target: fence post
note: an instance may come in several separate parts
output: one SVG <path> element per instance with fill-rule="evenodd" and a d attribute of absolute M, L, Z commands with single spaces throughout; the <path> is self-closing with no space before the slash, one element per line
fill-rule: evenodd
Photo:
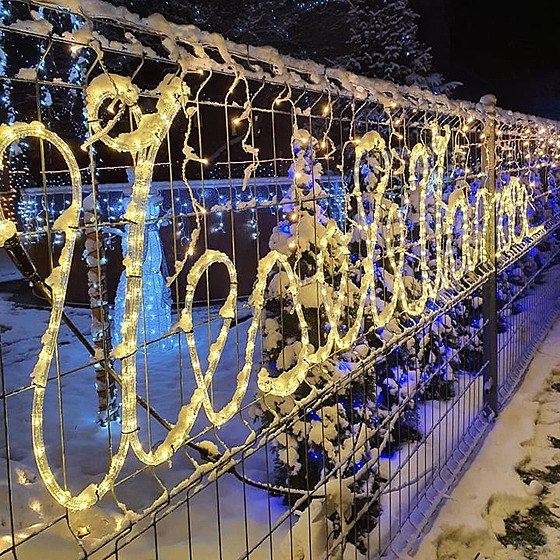
<path fill-rule="evenodd" d="M 483 152 L 483 164 L 486 169 L 486 185 L 489 195 L 490 213 L 486 238 L 487 260 L 492 265 L 493 270 L 484 286 L 483 293 L 483 316 L 484 320 L 483 337 L 483 361 L 487 364 L 484 375 L 484 397 L 486 406 L 496 415 L 498 414 L 498 372 L 497 291 L 496 231 L 496 160 L 495 156 L 496 134 L 495 126 L 496 104 L 496 97 L 490 94 L 482 97 L 480 102 L 487 117 L 487 122 L 485 134 L 486 140 L 486 153 Z"/>

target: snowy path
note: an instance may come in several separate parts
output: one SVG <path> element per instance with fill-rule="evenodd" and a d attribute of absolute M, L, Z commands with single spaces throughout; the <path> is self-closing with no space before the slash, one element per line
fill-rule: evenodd
<path fill-rule="evenodd" d="M 512 560 L 537 558 L 547 560 L 560 559 L 560 486 L 560 471 L 549 467 L 560 464 L 560 327 L 559 320 L 539 349 L 522 387 L 498 420 L 479 455 L 443 508 L 432 529 L 413 558 L 419 560 Z M 219 499 L 211 486 L 190 500 L 189 517 L 190 533 L 187 528 L 187 512 L 182 507 L 159 524 L 160 549 L 168 559 L 189 557 L 218 557 L 221 547 L 227 558 L 238 558 L 248 546 L 256 545 L 285 510 L 280 498 L 271 498 L 264 492 L 244 487 L 230 476 L 220 479 Z M 16 538 L 25 538 L 62 514 L 63 510 L 54 504 L 37 478 L 29 438 L 30 391 L 17 392 L 19 387 L 26 386 L 48 315 L 46 310 L 31 310 L 14 303 L 5 293 L 0 299 L 0 317 L 9 328 L 2 334 L 7 389 L 16 393 L 9 400 L 7 413 L 10 427 L 22 426 L 10 449 L 15 509 Z M 72 418 L 72 433 L 66 443 L 68 457 L 74 459 L 67 466 L 72 485 L 82 487 L 105 470 L 107 457 L 97 452 L 107 446 L 106 436 L 94 425 L 95 396 L 90 372 L 84 372 L 84 377 L 69 376 L 65 390 L 74 396 L 74 405 L 65 400 L 66 417 Z M 172 420 L 179 404 L 178 381 L 170 375 L 168 362 L 177 350 L 166 355 L 155 355 L 149 358 L 149 370 L 166 374 L 154 376 L 150 388 L 153 405 Z M 44 558 L 75 558 L 77 549 L 65 525 L 59 523 L 19 549 L 21 558 L 36 558 L 40 550 Z M 423 455 L 404 449 L 381 465 L 390 473 L 408 456 L 410 479 L 430 469 L 434 454 L 444 452 L 448 426 L 444 421 L 426 443 Z M 91 544 L 109 530 L 116 530 L 122 521 L 122 514 L 109 497 L 90 512 L 74 516 L 71 522 L 89 526 Z M 151 474 L 141 473 L 117 489 L 117 496 L 137 509 L 144 507 L 160 493 Z M 157 474 L 168 488 L 192 473 L 192 465 L 180 455 L 173 458 L 173 468 L 158 467 Z M 288 519 L 275 533 L 273 539 L 266 539 L 250 557 L 255 559 L 275 557 L 289 528 Z M 4 481 L 0 486 L 0 551 L 10 544 L 7 487 Z M 63 330 L 60 340 L 61 358 L 66 368 L 88 362 L 87 354 L 74 350 L 68 353 L 72 340 L 70 334 Z M 122 558 L 151 559 L 152 532 L 147 532 L 121 553 Z M 232 383 L 225 372 L 236 371 L 237 354 L 233 351 L 226 356 L 233 367 L 222 368 L 215 394 L 218 406 L 227 400 Z M 422 406 L 423 429 L 427 430 L 454 403 L 428 403 Z M 220 434 L 230 444 L 244 440 L 248 432 L 244 423 L 238 422 Z M 389 529 L 392 520 L 386 513 L 371 536 L 372 549 Z M 251 477 L 262 480 L 265 470 L 261 456 L 255 456 L 246 466 Z M 15 280 L 20 276 L 10 265 L 2 261 L 0 252 L 0 282 Z M 71 314 L 86 334 L 89 327 L 89 310 L 71 309 Z M 528 527 L 528 532 L 537 535 L 533 548 L 522 545 L 522 530 L 530 520 L 541 525 Z M 473 406 L 468 415 L 478 412 L 481 388 L 477 381 L 470 388 L 474 396 L 465 400 Z M 518 547 L 506 548 L 497 537 L 505 533 L 504 519 L 508 518 L 509 540 Z M 57 422 L 53 422 L 48 434 L 51 449 L 57 450 Z M 407 503 L 383 509 L 397 517 L 407 508 Z M 453 442 L 463 433 L 464 425 L 453 425 Z M 349 545 L 344 557 L 356 559 L 361 556 Z M 155 442 L 164 434 L 156 428 L 152 435 Z M 143 375 L 139 375 L 139 390 L 144 391 Z M 139 371 L 143 371 L 143 359 L 139 357 Z M 245 323 L 238 335 L 244 338 Z M 193 388 L 186 385 L 184 389 L 187 394 Z M 185 379 L 191 379 L 186 366 Z M 422 491 L 420 480 L 416 490 Z M 516 527 L 520 535 L 511 532 Z"/>
<path fill-rule="evenodd" d="M 560 462 L 560 431 L 560 321 L 557 321 L 545 340 L 539 347 L 522 386 L 498 419 L 483 448 L 455 490 L 448 498 L 433 526 L 415 554 L 405 558 L 417 560 L 517 560 L 525 559 L 556 560 L 560 557 L 560 476 L 558 472 Z"/>

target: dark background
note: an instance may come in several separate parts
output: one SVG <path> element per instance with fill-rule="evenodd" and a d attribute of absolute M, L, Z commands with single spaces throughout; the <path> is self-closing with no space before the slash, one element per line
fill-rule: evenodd
<path fill-rule="evenodd" d="M 464 85 L 455 89 L 453 97 L 476 101 L 487 92 L 497 95 L 499 105 L 503 108 L 560 119 L 560 2 L 553 0 L 547 2 L 540 0 L 522 3 L 490 0 L 410 0 L 410 6 L 421 16 L 418 22 L 420 40 L 431 46 L 434 58 L 433 70 L 443 73 L 447 80 L 461 81 Z"/>
<path fill-rule="evenodd" d="M 560 119 L 560 0 L 533 0 L 527 3 L 510 0 L 408 0 L 409 7 L 418 14 L 418 40 L 431 47 L 433 57 L 432 72 L 442 73 L 447 82 L 459 81 L 464 84 L 454 90 L 453 97 L 478 101 L 483 94 L 495 93 L 500 107 Z M 395 0 L 368 0 L 345 0 L 150 0 L 108 0 L 143 16 L 159 12 L 172 21 L 183 23 L 191 22 L 204 29 L 221 33 L 233 41 L 258 45 L 266 44 L 297 57 L 315 59 L 330 66 L 340 64 L 345 67 L 344 58 L 350 56 L 355 48 L 352 44 L 357 25 L 352 25 L 352 6 L 364 11 L 387 5 Z"/>

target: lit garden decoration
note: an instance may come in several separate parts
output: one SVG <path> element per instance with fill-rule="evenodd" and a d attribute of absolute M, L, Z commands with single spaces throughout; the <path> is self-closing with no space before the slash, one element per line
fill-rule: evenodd
<path fill-rule="evenodd" d="M 508 187 L 495 197 L 483 187 L 477 189 L 475 203 L 470 204 L 464 191 L 457 189 L 445 203 L 442 195 L 445 157 L 450 130 L 432 126 L 430 143 L 414 145 L 407 166 L 376 131 L 348 141 L 354 152 L 354 186 L 348 200 L 357 210 L 350 228 L 343 232 L 334 220 L 313 212 L 314 199 L 321 197 L 315 182 L 321 171 L 310 167 L 310 159 L 303 156 L 308 148 L 320 150 L 320 143 L 304 129 L 295 128 L 292 140 L 294 152 L 292 200 L 283 208 L 289 217 L 289 226 L 276 233 L 276 247 L 259 262 L 257 279 L 251 299 L 252 317 L 243 363 L 231 401 L 217 412 L 207 395 L 235 314 L 237 278 L 234 264 L 225 253 L 210 250 L 195 256 L 193 242 L 170 280 L 174 281 L 189 258 L 195 261 L 187 277 L 186 306 L 175 328 L 185 332 L 197 387 L 189 403 L 181 409 L 176 423 L 160 446 L 147 451 L 139 439 L 136 412 L 136 352 L 146 230 L 145 223 L 155 156 L 172 122 L 190 96 L 180 76 L 168 76 L 157 89 L 158 101 L 155 113 L 143 114 L 138 106 L 138 93 L 130 78 L 109 74 L 94 79 L 88 89 L 87 106 L 93 133 L 84 147 L 99 141 L 132 157 L 135 179 L 125 218 L 128 224 L 128 249 L 125 260 L 126 288 L 121 340 L 110 357 L 122 360 L 122 436 L 105 478 L 74 496 L 59 485 L 47 461 L 43 436 L 43 403 L 48 373 L 60 326 L 81 205 L 81 182 L 75 158 L 64 141 L 39 123 L 3 125 L 0 130 L 0 151 L 4 151 L 15 141 L 32 135 L 53 144 L 63 155 L 73 178 L 73 203 L 55 223 L 54 229 L 66 237 L 59 263 L 47 281 L 52 289 L 53 307 L 49 326 L 43 338 L 43 348 L 33 372 L 35 391 L 32 416 L 33 444 L 39 471 L 47 488 L 59 503 L 72 510 L 87 509 L 109 491 L 122 468 L 130 447 L 141 462 L 152 467 L 168 460 L 185 443 L 202 408 L 213 426 L 222 426 L 238 413 L 253 369 L 255 342 L 261 323 L 270 273 L 281 270 L 281 289 L 288 294 L 299 323 L 300 335 L 296 360 L 275 377 L 263 367 L 258 374 L 258 386 L 264 395 L 283 398 L 295 392 L 313 367 L 319 367 L 337 352 L 351 349 L 360 336 L 364 314 L 372 315 L 376 328 L 384 329 L 395 316 L 398 301 L 407 315 L 417 317 L 425 313 L 427 302 L 452 284 L 454 279 L 486 262 L 487 227 L 494 205 L 499 217 L 499 252 L 506 251 L 511 245 L 540 230 L 530 225 L 527 214 L 529 195 L 526 186 L 513 176 Z M 193 294 L 205 270 L 213 265 L 226 266 L 230 280 L 230 293 L 219 313 L 224 321 L 216 342 L 210 347 L 206 371 L 200 364 L 193 332 L 192 312 Z M 405 287 L 404 265 L 406 220 L 414 200 L 418 214 L 420 243 L 421 296 L 410 300 Z M 392 301 L 380 305 L 374 298 L 376 250 L 380 234 L 385 240 L 385 252 L 394 272 Z M 320 309 L 330 330 L 318 348 L 310 343 L 308 322 L 304 313 L 310 285 L 319 297 L 313 306 Z M 304 281 L 290 264 L 290 255 L 306 250 L 313 231 L 319 239 L 314 275 Z M 386 187 L 395 169 L 405 177 L 408 192 L 403 204 L 387 208 Z M 347 247 L 356 237 L 365 243 L 360 282 L 349 287 L 348 274 L 354 266 Z M 133 132 L 110 136 L 111 128 L 129 112 L 137 125 Z M 454 252 L 452 238 L 456 214 L 464 215 L 460 255 Z M 429 266 L 427 222 L 434 224 L 437 266 Z M 343 278 L 336 288 L 325 280 L 333 274 L 325 269 L 334 256 Z M 14 223 L 2 215 L 0 241 L 5 242 L 16 234 Z M 185 138 L 185 167 L 189 161 L 205 161 L 190 149 L 188 134 Z M 104 127 L 99 114 L 106 99 L 114 115 Z M 355 319 L 345 332 L 338 327 L 351 308 Z M 193 201 L 199 223 L 204 210 Z M 429 195 L 436 201 L 429 210 L 425 201 Z M 192 105 L 184 110 L 189 120 L 194 114 Z M 369 166 L 377 161 L 377 179 Z M 368 168 L 372 173 L 366 176 L 366 190 L 361 183 Z M 247 151 L 257 155 L 257 149 L 247 145 Z M 384 228 L 381 215 L 392 227 Z M 248 167 L 247 179 L 255 168 Z"/>
<path fill-rule="evenodd" d="M 12 110 L 0 128 L 0 165 L 15 194 L 0 192 L 0 242 L 8 251 L 49 247 L 54 264 L 40 291 L 52 308 L 32 372 L 31 443 L 40 478 L 57 503 L 74 513 L 89 509 L 106 497 L 124 513 L 113 533 L 155 511 L 185 488 L 186 500 L 227 472 L 248 485 L 281 497 L 295 510 L 307 510 L 289 531 L 297 545 L 314 539 L 310 521 L 324 520 L 324 544 L 335 557 L 348 541 L 365 551 L 364 540 L 378 521 L 385 470 L 395 449 L 423 438 L 417 410 L 429 400 L 447 401 L 440 408 L 455 406 L 471 387 L 480 391 L 473 414 L 486 414 L 483 297 L 490 276 L 498 276 L 498 300 L 509 301 L 533 270 L 523 260 L 558 223 L 557 170 L 560 130 L 555 123 L 447 98 L 280 56 L 276 51 L 240 47 L 191 27 L 179 27 L 156 17 L 148 21 L 93 0 L 84 2 L 79 15 L 55 0 L 51 20 L 69 18 L 63 35 L 39 13 L 12 25 L 61 42 L 51 49 L 67 62 L 78 132 L 70 140 L 51 112 L 51 122 L 41 112 L 58 101 L 48 90 L 60 86 L 47 46 L 36 46 L 41 60 L 53 66 L 47 81 L 40 68 L 17 69 L 18 79 L 37 89 L 37 118 Z M 81 372 L 93 366 L 96 374 L 98 406 L 106 432 L 93 425 L 88 407 L 73 429 L 107 436 L 108 447 L 101 468 L 78 479 L 66 476 L 66 465 L 88 460 L 69 451 L 61 470 L 55 457 L 53 409 L 59 404 L 61 443 L 64 438 L 63 403 L 50 398 L 70 377 L 77 385 L 65 385 L 64 406 L 84 384 Z M 66 313 L 78 273 L 75 255 L 84 242 L 85 279 L 92 316 L 92 345 L 75 327 L 72 332 L 89 351 L 85 366 L 77 354 L 54 376 L 62 350 L 62 321 L 73 329 Z M 154 475 L 158 496 L 148 492 L 140 514 L 116 491 L 140 473 Z M 112 324 L 109 315 L 107 236 L 122 238 L 122 253 L 111 264 L 119 281 Z M 22 186 L 48 145 L 49 162 L 41 161 L 44 188 Z M 251 480 L 242 461 L 259 452 L 257 463 L 261 480 Z M 188 467 L 163 482 L 157 476 L 182 458 Z M 431 422 L 447 431 L 448 425 L 432 406 Z M 5 79 L 2 94 L 8 104 L 14 92 Z M 502 264 L 515 256 L 518 267 L 513 272 Z M 98 153 L 111 160 L 111 166 L 99 166 Z M 425 478 L 440 467 L 433 457 Z M 149 373 L 160 391 L 150 393 Z M 131 169 L 127 184 L 115 181 Z M 164 413 L 154 404 L 163 393 Z M 200 452 L 201 464 L 186 451 Z M 8 57 L 0 47 L 0 67 Z M 107 31 L 114 19 L 119 33 Z"/>

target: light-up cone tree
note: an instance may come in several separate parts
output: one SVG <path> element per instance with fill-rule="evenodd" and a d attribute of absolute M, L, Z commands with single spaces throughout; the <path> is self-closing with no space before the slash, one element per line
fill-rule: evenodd
<path fill-rule="evenodd" d="M 173 347 L 173 339 L 165 336 L 171 331 L 171 293 L 165 282 L 167 274 L 162 243 L 159 233 L 162 200 L 159 195 L 153 194 L 148 197 L 146 213 L 146 229 L 144 241 L 144 252 L 142 264 L 142 295 L 139 312 L 140 319 L 138 323 L 138 342 L 140 346 L 145 345 L 149 351 L 166 351 Z M 121 330 L 125 312 L 125 304 L 126 276 L 123 271 L 120 278 L 115 299 L 113 335 L 115 346 L 122 342 Z M 122 236 L 123 259 L 127 254 L 128 250 L 127 236 L 128 231 L 128 226 Z"/>

